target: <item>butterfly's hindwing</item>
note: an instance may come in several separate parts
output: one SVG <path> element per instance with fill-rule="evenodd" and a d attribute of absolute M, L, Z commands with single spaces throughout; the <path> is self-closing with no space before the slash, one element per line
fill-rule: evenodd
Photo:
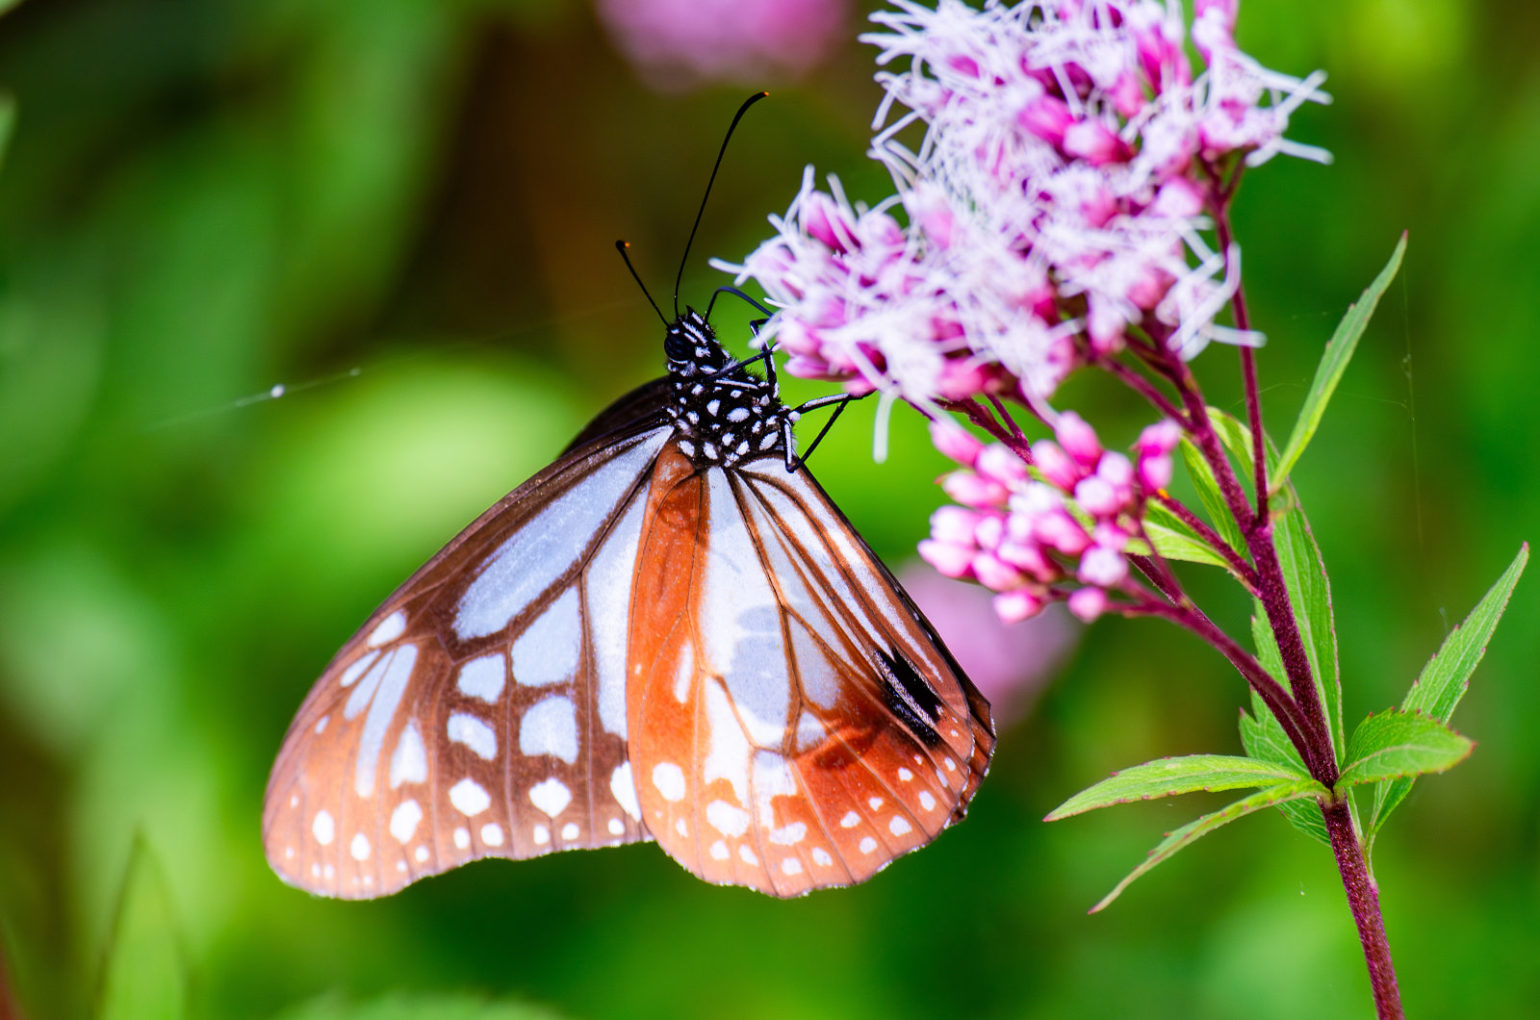
<path fill-rule="evenodd" d="M 638 563 L 668 563 L 667 571 L 638 571 L 631 627 L 631 756 L 644 822 L 668 853 L 708 881 L 745 885 L 782 897 L 862 881 L 897 856 L 929 841 L 964 810 L 994 744 L 986 711 L 905 598 L 806 471 L 788 473 L 778 457 L 759 458 L 734 469 L 695 470 L 682 456 L 665 449 L 655 473 Z"/>
<path fill-rule="evenodd" d="M 477 520 L 387 601 L 325 671 L 289 730 L 269 783 L 263 830 L 269 859 L 284 880 L 313 892 L 348 898 L 378 896 L 481 856 L 528 857 L 564 848 L 602 846 L 644 839 L 626 753 L 625 650 L 630 588 L 649 473 L 670 431 L 663 427 L 575 451 L 526 483 Z"/>

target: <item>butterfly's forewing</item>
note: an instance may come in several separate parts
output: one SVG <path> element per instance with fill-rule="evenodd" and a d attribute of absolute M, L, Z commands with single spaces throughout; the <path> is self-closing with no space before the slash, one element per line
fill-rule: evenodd
<path fill-rule="evenodd" d="M 602 846 L 644 839 L 626 755 L 626 631 L 637 542 L 654 462 L 672 431 L 657 416 L 657 387 L 624 397 L 590 429 L 607 435 L 574 449 L 486 512 L 396 592 L 335 658 L 312 690 L 287 734 L 269 782 L 264 812 L 264 841 L 270 863 L 287 882 L 316 893 L 349 898 L 378 896 L 480 856 L 523 858 L 565 848 Z"/>
<path fill-rule="evenodd" d="M 914 606 L 805 470 L 789 473 L 778 456 L 698 472 L 676 451 L 665 447 L 654 474 L 641 542 L 630 633 L 630 752 L 643 821 L 662 846 L 687 868 L 709 881 L 745 885 L 781 897 L 861 881 L 904 852 L 920 847 L 962 814 L 987 766 L 994 741 L 986 703 L 956 667 Z"/>

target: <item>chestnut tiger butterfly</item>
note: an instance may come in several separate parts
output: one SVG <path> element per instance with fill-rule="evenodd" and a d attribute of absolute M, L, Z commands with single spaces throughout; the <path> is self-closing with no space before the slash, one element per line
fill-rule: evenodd
<path fill-rule="evenodd" d="M 770 349 L 761 350 L 765 379 L 728 356 L 705 317 L 689 308 L 665 324 L 666 375 L 623 396 L 595 418 L 558 459 L 482 514 L 387 599 L 326 667 L 289 728 L 268 782 L 262 826 L 267 859 L 283 881 L 313 893 L 344 898 L 386 896 L 421 878 L 485 857 L 528 858 L 554 851 L 655 840 L 686 869 L 710 883 L 743 885 L 780 898 L 860 882 L 961 818 L 988 766 L 994 742 L 989 708 L 912 601 L 828 497 L 795 453 L 792 427 L 801 410 L 781 403 Z"/>

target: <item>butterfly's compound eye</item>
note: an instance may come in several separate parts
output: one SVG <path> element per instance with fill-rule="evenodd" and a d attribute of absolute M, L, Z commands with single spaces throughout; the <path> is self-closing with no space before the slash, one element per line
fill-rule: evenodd
<path fill-rule="evenodd" d="M 693 360 L 694 352 L 694 343 L 679 327 L 670 327 L 666 333 L 664 344 L 666 357 L 671 362 L 679 363 Z"/>

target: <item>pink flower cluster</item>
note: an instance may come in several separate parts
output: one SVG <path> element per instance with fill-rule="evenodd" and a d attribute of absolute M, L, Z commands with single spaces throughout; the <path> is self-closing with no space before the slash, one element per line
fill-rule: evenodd
<path fill-rule="evenodd" d="M 899 193 L 873 209 L 851 204 L 832 179 L 829 192 L 815 189 L 811 169 L 785 217 L 771 218 L 777 233 L 731 271 L 757 279 L 779 311 L 766 329 L 790 355 L 793 374 L 842 380 L 853 393 L 877 388 L 920 405 L 986 393 L 1046 399 L 1073 367 L 1117 351 L 1133 330 L 1189 358 L 1213 338 L 1255 344 L 1261 338 L 1214 323 L 1238 282 L 1238 252 L 1211 250 L 1204 213 L 1227 157 L 1259 161 L 1280 150 L 1324 159 L 1324 154 L 1282 140 L 1290 112 L 1305 100 L 1323 100 L 1317 76 L 1301 81 L 1263 69 L 1233 44 L 1236 0 L 1198 0 L 1192 38 L 1206 65 L 1196 75 L 1185 50 L 1186 27 L 1178 0 L 1063 0 L 970 8 L 957 0 L 941 0 L 936 8 L 895 0 L 896 9 L 872 15 L 883 30 L 862 37 L 880 48 L 879 65 L 907 62 L 905 69 L 876 76 L 886 91 L 872 153 L 890 169 Z M 917 149 L 905 147 L 915 124 L 926 128 Z"/>
<path fill-rule="evenodd" d="M 994 609 L 1006 623 L 1027 619 L 1058 598 L 1066 598 L 1070 611 L 1087 622 L 1099 616 L 1128 575 L 1127 548 L 1143 537 L 1142 518 L 1146 500 L 1169 484 L 1172 471 L 1171 454 L 1182 434 L 1177 424 L 1167 419 L 1145 429 L 1135 447 L 1137 460 L 1103 449 L 1092 427 L 1072 412 L 1060 415 L 1053 440 L 1042 439 L 1031 446 L 1031 465 L 1002 443 L 986 445 L 952 422 L 936 422 L 932 434 L 938 448 L 964 467 L 943 479 L 943 488 L 958 505 L 939 508 L 931 518 L 931 538 L 920 543 L 920 555 L 945 576 L 975 580 L 996 592 Z"/>

